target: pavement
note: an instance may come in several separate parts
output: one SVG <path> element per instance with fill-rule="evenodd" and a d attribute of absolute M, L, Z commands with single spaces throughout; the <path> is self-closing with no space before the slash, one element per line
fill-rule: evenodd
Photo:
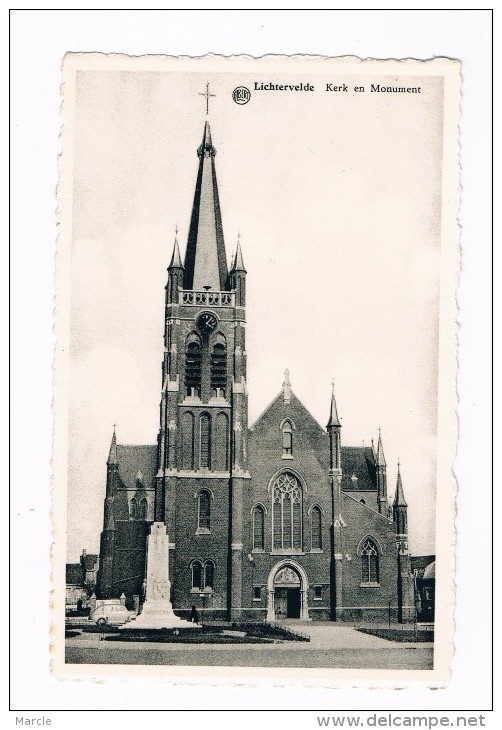
<path fill-rule="evenodd" d="M 84 634 L 66 641 L 66 662 L 72 664 L 136 664 L 194 666 L 290 667 L 313 667 L 400 669 L 433 669 L 433 645 L 424 643 L 404 643 L 394 642 L 359 632 L 351 627 L 318 622 L 314 623 L 299 622 L 293 627 L 310 636 L 310 642 L 281 641 L 273 644 L 227 644 L 223 645 L 139 642 L 123 642 L 101 641 L 99 634 Z"/>

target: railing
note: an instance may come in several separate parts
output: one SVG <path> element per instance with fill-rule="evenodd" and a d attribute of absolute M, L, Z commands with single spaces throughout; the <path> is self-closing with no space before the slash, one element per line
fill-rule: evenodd
<path fill-rule="evenodd" d="M 191 305 L 195 306 L 200 305 L 210 306 L 229 307 L 234 305 L 234 292 L 206 291 L 180 290 L 180 296 L 179 303 L 185 305 Z"/>

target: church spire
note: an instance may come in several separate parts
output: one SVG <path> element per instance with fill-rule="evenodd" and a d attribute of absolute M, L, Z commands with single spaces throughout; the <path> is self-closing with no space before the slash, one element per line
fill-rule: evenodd
<path fill-rule="evenodd" d="M 329 420 L 327 426 L 329 436 L 330 450 L 330 471 L 341 473 L 341 424 L 338 416 L 334 388 L 334 381 L 332 381 L 332 389 Z"/>
<path fill-rule="evenodd" d="M 381 435 L 381 431 L 379 428 L 379 434 L 376 455 L 376 460 L 377 466 L 386 467 L 386 463 L 384 454 L 382 440 Z"/>
<path fill-rule="evenodd" d="M 108 458 L 107 463 L 109 465 L 118 465 L 117 443 L 116 438 L 115 424 L 114 423 L 112 439 Z"/>
<path fill-rule="evenodd" d="M 334 381 L 332 384 L 332 394 L 331 399 L 330 414 L 329 421 L 327 425 L 328 428 L 333 427 L 340 427 L 341 425 L 338 415 L 337 410 L 335 395 L 334 388 Z"/>
<path fill-rule="evenodd" d="M 179 290 L 183 288 L 183 267 L 179 250 L 178 239 L 177 237 L 178 229 L 176 225 L 175 232 L 175 239 L 171 261 L 168 267 L 168 282 L 166 286 L 166 302 L 170 304 L 178 304 Z"/>
<path fill-rule="evenodd" d="M 212 143 L 209 123 L 205 121 L 202 143 L 198 149 L 199 165 L 194 198 L 185 261 L 184 288 L 200 291 L 207 289 L 218 291 L 226 289 L 228 276 L 219 198 L 214 160 L 216 151 Z"/>
<path fill-rule="evenodd" d="M 179 248 L 177 236 L 175 239 L 171 261 L 168 268 L 169 271 L 173 269 L 183 269 Z"/>
<path fill-rule="evenodd" d="M 230 288 L 235 291 L 236 301 L 236 306 L 245 306 L 246 282 L 246 270 L 243 262 L 243 258 L 240 243 L 240 232 L 238 235 L 237 247 L 229 275 Z"/>
<path fill-rule="evenodd" d="M 238 238 L 237 246 L 234 259 L 232 264 L 231 273 L 236 272 L 242 272 L 247 273 L 244 265 L 243 260 L 242 252 L 240 242 L 240 234 Z"/>
<path fill-rule="evenodd" d="M 400 470 L 400 463 L 398 460 L 398 468 L 396 488 L 394 501 L 393 506 L 396 507 L 406 507 L 408 506 L 405 499 Z"/>

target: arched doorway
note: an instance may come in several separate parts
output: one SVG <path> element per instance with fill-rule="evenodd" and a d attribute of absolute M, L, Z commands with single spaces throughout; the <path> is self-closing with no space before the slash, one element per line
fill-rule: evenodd
<path fill-rule="evenodd" d="M 285 560 L 275 565 L 269 574 L 268 585 L 268 595 L 267 620 L 272 621 L 288 619 L 309 619 L 307 598 L 308 594 L 308 583 L 307 576 L 303 568 L 295 562 L 290 560 Z"/>

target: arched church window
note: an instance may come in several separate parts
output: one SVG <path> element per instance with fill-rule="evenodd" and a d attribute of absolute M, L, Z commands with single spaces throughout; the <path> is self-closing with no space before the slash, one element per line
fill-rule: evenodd
<path fill-rule="evenodd" d="M 197 335 L 191 334 L 187 343 L 185 355 L 185 384 L 187 396 L 200 397 L 201 393 L 202 356 L 200 342 Z"/>
<path fill-rule="evenodd" d="M 185 412 L 182 416 L 181 421 L 182 443 L 182 469 L 187 470 L 194 470 L 194 415 L 190 412 Z"/>
<path fill-rule="evenodd" d="M 208 490 L 201 490 L 198 496 L 198 532 L 210 532 L 211 512 L 211 496 Z"/>
<path fill-rule="evenodd" d="M 227 379 L 227 358 L 226 345 L 223 336 L 219 334 L 219 340 L 214 344 L 211 355 L 210 362 L 210 378 L 212 395 L 216 397 L 225 397 L 226 393 Z"/>
<path fill-rule="evenodd" d="M 211 560 L 207 560 L 204 565 L 204 588 L 208 589 L 212 589 L 214 586 L 214 564 Z"/>
<path fill-rule="evenodd" d="M 293 455 L 293 428 L 291 423 L 288 419 L 284 424 L 282 428 L 283 444 L 283 456 L 289 457 Z"/>
<path fill-rule="evenodd" d="M 361 554 L 361 575 L 362 583 L 371 584 L 375 584 L 379 583 L 379 555 L 377 547 L 374 541 L 369 538 L 363 543 Z"/>
<path fill-rule="evenodd" d="M 137 500 L 133 497 L 130 502 L 130 518 L 134 520 L 138 518 L 138 509 Z"/>
<path fill-rule="evenodd" d="M 214 459 L 213 468 L 216 471 L 228 471 L 229 434 L 229 427 L 228 418 L 225 413 L 219 413 L 215 418 L 214 436 L 213 459 Z"/>
<path fill-rule="evenodd" d="M 203 575 L 202 564 L 198 561 L 194 561 L 191 566 L 192 580 L 192 588 L 195 589 L 201 590 L 203 586 Z"/>
<path fill-rule="evenodd" d="M 290 473 L 283 473 L 278 476 L 273 485 L 272 492 L 272 510 L 273 546 L 274 550 L 299 551 L 302 546 L 302 489 L 296 477 Z"/>
<path fill-rule="evenodd" d="M 264 551 L 264 510 L 261 505 L 257 505 L 253 511 L 253 550 Z"/>
<path fill-rule="evenodd" d="M 140 502 L 139 507 L 139 519 L 143 520 L 147 520 L 148 504 L 146 498 L 142 498 Z"/>
<path fill-rule="evenodd" d="M 203 413 L 200 417 L 200 460 L 199 458 L 200 468 L 211 468 L 211 419 L 208 413 Z"/>
<path fill-rule="evenodd" d="M 322 516 L 321 509 L 317 506 L 313 506 L 311 513 L 311 549 L 315 551 L 320 551 L 322 548 Z"/>

